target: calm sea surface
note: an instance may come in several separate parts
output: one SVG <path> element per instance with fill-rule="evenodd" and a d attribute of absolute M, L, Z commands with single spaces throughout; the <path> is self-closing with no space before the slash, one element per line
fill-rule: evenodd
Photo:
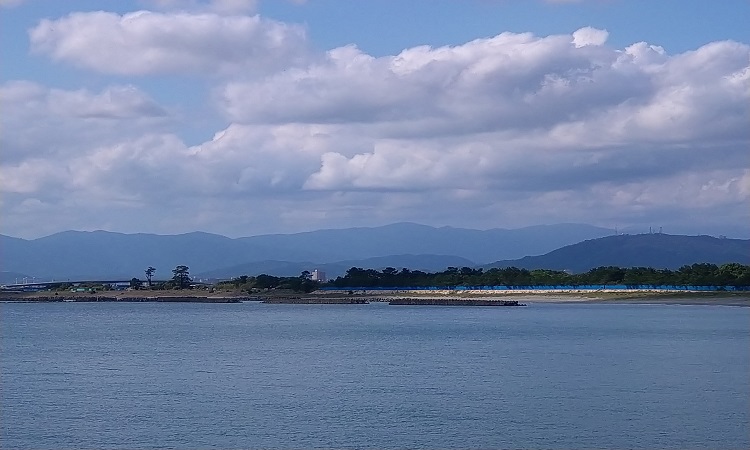
<path fill-rule="evenodd" d="M 366 305 L 165 304 L 61 304 L 0 303 L 0 448 L 342 448 L 750 448 L 750 308 L 707 306 L 590 305 L 531 304 L 525 308 L 438 307 Z"/>

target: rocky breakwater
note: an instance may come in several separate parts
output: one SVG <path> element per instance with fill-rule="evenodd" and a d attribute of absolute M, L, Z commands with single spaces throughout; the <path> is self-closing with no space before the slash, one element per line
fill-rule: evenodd
<path fill-rule="evenodd" d="M 527 306 L 516 300 L 503 300 L 481 299 L 463 299 L 441 298 L 396 298 L 389 301 L 389 305 L 417 305 L 440 306 L 491 306 L 495 307 L 500 306 Z"/>
<path fill-rule="evenodd" d="M 328 298 L 324 297 L 275 297 L 271 298 L 262 299 L 262 303 L 273 304 L 367 304 L 370 302 L 365 298 L 340 298 L 332 297 Z"/>
<path fill-rule="evenodd" d="M 245 300 L 253 300 L 251 299 L 246 299 L 235 297 L 185 297 L 175 296 L 173 297 L 155 297 L 153 301 L 160 302 L 178 302 L 201 303 L 239 303 Z"/>

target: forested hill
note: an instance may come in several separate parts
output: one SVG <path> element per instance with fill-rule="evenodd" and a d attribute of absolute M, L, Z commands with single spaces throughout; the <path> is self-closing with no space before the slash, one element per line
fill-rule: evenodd
<path fill-rule="evenodd" d="M 687 236 L 656 233 L 654 234 L 618 235 L 589 240 L 561 248 L 539 256 L 529 256 L 519 259 L 498 261 L 482 267 L 487 268 L 518 267 L 531 270 L 536 269 L 562 270 L 577 273 L 586 272 L 593 268 L 605 266 L 630 267 L 648 267 L 674 269 L 699 262 L 717 264 L 731 263 L 750 264 L 750 240 L 717 238 L 708 236 Z"/>

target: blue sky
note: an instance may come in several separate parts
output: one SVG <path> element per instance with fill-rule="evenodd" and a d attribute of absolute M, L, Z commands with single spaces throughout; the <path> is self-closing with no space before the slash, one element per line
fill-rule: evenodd
<path fill-rule="evenodd" d="M 199 230 L 234 236 L 384 224 L 403 221 L 476 228 L 512 227 L 576 221 L 637 231 L 660 226 L 675 232 L 748 236 L 750 185 L 749 143 L 750 75 L 749 1 L 519 0 L 302 1 L 194 0 L 84 1 L 0 0 L 0 171 L 2 178 L 0 234 L 31 238 L 69 229 L 171 234 Z"/>
<path fill-rule="evenodd" d="M 568 1 L 486 0 L 471 1 L 453 0 L 389 0 L 354 2 L 336 0 L 308 1 L 302 5 L 283 1 L 259 3 L 261 13 L 280 20 L 306 24 L 314 41 L 324 48 L 331 48 L 354 42 L 367 53 L 378 56 L 397 53 L 408 47 L 425 44 L 434 46 L 453 45 L 478 38 L 493 36 L 503 31 L 524 32 L 531 31 L 540 35 L 567 33 L 585 26 L 593 26 L 610 30 L 610 44 L 621 47 L 640 41 L 646 41 L 663 47 L 670 52 L 681 52 L 694 49 L 710 41 L 730 39 L 748 41 L 747 21 L 750 16 L 750 1 L 732 0 L 719 2 L 687 0 L 632 0 Z"/>

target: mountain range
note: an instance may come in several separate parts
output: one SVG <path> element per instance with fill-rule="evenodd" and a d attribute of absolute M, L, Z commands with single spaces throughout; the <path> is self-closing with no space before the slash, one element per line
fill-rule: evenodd
<path fill-rule="evenodd" d="M 263 273 L 279 276 L 294 276 L 304 270 L 321 269 L 331 277 L 340 275 L 353 266 L 367 268 L 401 267 L 432 272 L 443 270 L 447 267 L 498 267 L 508 265 L 530 268 L 540 267 L 581 272 L 600 265 L 672 267 L 695 262 L 750 262 L 748 240 L 710 238 L 706 236 L 676 236 L 661 234 L 613 236 L 613 230 L 580 224 L 561 224 L 512 229 L 477 230 L 448 227 L 438 228 L 410 223 L 399 223 L 380 227 L 321 230 L 294 234 L 280 234 L 235 238 L 200 232 L 177 235 L 127 234 L 102 231 L 85 232 L 67 231 L 41 238 L 29 240 L 0 235 L 0 283 L 11 283 L 20 278 L 33 277 L 38 280 L 118 279 L 143 278 L 145 269 L 150 266 L 157 268 L 155 279 L 171 278 L 171 268 L 186 264 L 195 278 L 226 278 Z"/>
<path fill-rule="evenodd" d="M 407 262 L 417 268 L 441 270 L 443 265 L 472 265 L 545 253 L 565 245 L 611 234 L 611 230 L 587 225 L 563 224 L 513 229 L 478 230 L 447 227 L 438 228 L 411 223 L 398 223 L 379 227 L 320 230 L 293 234 L 277 234 L 235 238 L 200 232 L 176 235 L 126 234 L 103 231 L 67 231 L 36 239 L 28 240 L 0 235 L 0 271 L 13 274 L 11 279 L 6 275 L 5 284 L 20 276 L 31 276 L 41 279 L 126 279 L 143 276 L 144 269 L 152 265 L 157 269 L 156 278 L 169 278 L 173 267 L 182 264 L 189 266 L 191 275 L 223 278 L 260 271 L 268 273 L 272 267 L 275 275 L 295 275 L 321 265 L 331 270 L 330 275 L 335 275 L 342 265 L 367 265 L 372 264 L 401 265 Z M 389 260 L 369 261 L 369 258 L 385 258 Z M 408 261 L 397 255 L 412 255 Z M 449 262 L 446 257 L 456 258 Z"/>

